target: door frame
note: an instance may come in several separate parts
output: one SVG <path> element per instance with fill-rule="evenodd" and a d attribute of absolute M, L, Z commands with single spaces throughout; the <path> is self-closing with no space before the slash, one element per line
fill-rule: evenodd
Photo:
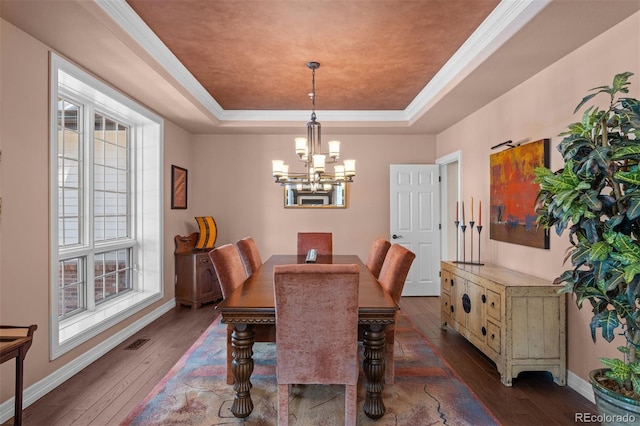
<path fill-rule="evenodd" d="M 458 150 L 437 159 L 435 163 L 439 166 L 441 183 L 440 192 L 440 202 L 441 244 L 441 260 L 447 260 L 448 252 L 448 240 L 446 230 L 453 225 L 449 218 L 449 205 L 461 199 L 462 151 Z M 450 182 L 448 178 L 447 168 L 454 164 L 457 164 L 457 182 Z M 450 200 L 450 193 L 455 193 L 455 200 Z"/>

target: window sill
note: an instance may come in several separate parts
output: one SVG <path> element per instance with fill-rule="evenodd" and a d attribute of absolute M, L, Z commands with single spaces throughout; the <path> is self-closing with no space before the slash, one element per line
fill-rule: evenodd
<path fill-rule="evenodd" d="M 94 311 L 89 311 L 76 315 L 71 318 L 60 321 L 59 328 L 59 338 L 60 346 L 65 346 L 75 340 L 85 341 L 101 332 L 105 329 L 149 305 L 151 303 L 160 299 L 161 294 L 157 292 L 130 292 L 129 294 L 105 303 L 101 305 Z M 81 342 L 75 342 L 74 346 Z"/>

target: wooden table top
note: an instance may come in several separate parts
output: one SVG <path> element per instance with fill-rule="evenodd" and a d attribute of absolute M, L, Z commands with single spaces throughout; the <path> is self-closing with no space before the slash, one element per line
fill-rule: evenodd
<path fill-rule="evenodd" d="M 223 323 L 240 323 L 275 324 L 275 310 L 273 280 L 273 269 L 275 265 L 296 264 L 305 264 L 305 255 L 273 255 L 260 268 L 226 299 L 217 306 L 221 313 Z M 344 255 L 322 256 L 318 255 L 316 263 L 351 264 L 357 264 L 360 270 L 359 305 L 359 324 L 389 324 L 394 322 L 395 314 L 399 308 L 388 293 L 383 289 L 358 256 L 354 255 Z"/>
<path fill-rule="evenodd" d="M 16 356 L 19 349 L 24 348 L 25 353 L 30 346 L 33 338 L 33 333 L 37 328 L 36 324 L 27 327 L 5 326 L 0 326 L 0 362 L 3 362 Z"/>

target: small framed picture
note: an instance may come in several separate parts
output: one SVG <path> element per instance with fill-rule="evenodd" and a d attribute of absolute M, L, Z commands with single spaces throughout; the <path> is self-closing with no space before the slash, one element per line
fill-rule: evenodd
<path fill-rule="evenodd" d="M 172 165 L 171 182 L 172 183 L 171 190 L 171 209 L 187 209 L 187 185 L 188 173 L 187 169 Z"/>

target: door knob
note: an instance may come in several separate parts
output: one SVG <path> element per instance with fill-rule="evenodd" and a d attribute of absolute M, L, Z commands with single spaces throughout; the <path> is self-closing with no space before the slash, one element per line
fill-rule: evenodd
<path fill-rule="evenodd" d="M 402 237 L 404 236 L 400 235 L 393 234 L 392 237 L 393 239 L 404 238 Z"/>

